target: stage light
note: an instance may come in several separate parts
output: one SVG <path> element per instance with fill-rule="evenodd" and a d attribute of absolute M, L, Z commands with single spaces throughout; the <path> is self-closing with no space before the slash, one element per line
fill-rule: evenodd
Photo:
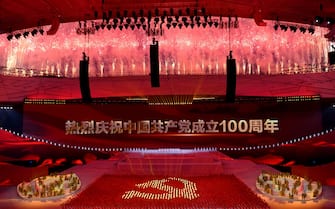
<path fill-rule="evenodd" d="M 335 20 L 332 18 L 327 18 L 327 26 L 333 25 L 335 22 Z"/>
<path fill-rule="evenodd" d="M 107 14 L 108 13 L 104 12 L 102 14 L 102 19 L 104 22 L 107 18 Z"/>
<path fill-rule="evenodd" d="M 146 18 L 142 17 L 141 16 L 140 21 L 143 25 L 145 21 L 145 19 Z"/>
<path fill-rule="evenodd" d="M 148 14 L 147 20 L 148 18 L 148 23 L 150 23 L 152 16 L 152 14 L 150 10 L 149 9 Z"/>
<path fill-rule="evenodd" d="M 183 24 L 181 23 L 178 24 L 179 29 L 181 29 Z"/>
<path fill-rule="evenodd" d="M 127 17 L 128 15 L 128 11 L 126 10 L 124 10 L 124 17 Z"/>
<path fill-rule="evenodd" d="M 13 34 L 9 34 L 7 37 L 8 41 L 12 40 L 13 38 Z"/>
<path fill-rule="evenodd" d="M 140 29 L 142 25 L 143 24 L 137 23 L 136 25 L 137 29 Z"/>
<path fill-rule="evenodd" d="M 123 26 L 122 25 L 119 25 L 119 28 L 122 32 Z"/>
<path fill-rule="evenodd" d="M 25 31 L 23 34 L 23 37 L 26 38 L 29 36 L 29 32 Z"/>
<path fill-rule="evenodd" d="M 35 29 L 31 32 L 32 36 L 38 35 L 36 34 L 38 33 L 37 29 Z"/>
<path fill-rule="evenodd" d="M 279 25 L 277 24 L 275 24 L 274 27 L 275 30 L 277 31 L 279 27 Z"/>
<path fill-rule="evenodd" d="M 239 27 L 239 23 L 237 15 L 235 18 L 234 24 L 234 28 L 238 28 Z"/>
<path fill-rule="evenodd" d="M 117 28 L 117 24 L 113 24 L 113 26 L 112 26 L 114 30 Z"/>
<path fill-rule="evenodd" d="M 119 18 L 121 17 L 120 11 L 117 11 L 116 17 Z"/>
<path fill-rule="evenodd" d="M 288 27 L 289 26 L 284 25 L 280 25 L 281 30 L 286 31 L 287 31 Z"/>
<path fill-rule="evenodd" d="M 180 8 L 178 11 L 178 16 L 182 16 L 182 10 Z"/>
<path fill-rule="evenodd" d="M 177 24 L 178 23 L 174 22 L 172 24 L 173 28 L 176 28 Z"/>
<path fill-rule="evenodd" d="M 190 15 L 190 8 L 186 8 L 186 14 L 189 15 Z"/>
<path fill-rule="evenodd" d="M 207 24 L 205 21 L 204 23 L 202 23 L 203 28 L 206 28 Z"/>
<path fill-rule="evenodd" d="M 159 9 L 157 7 L 155 10 L 155 16 L 159 16 Z"/>
<path fill-rule="evenodd" d="M 131 23 L 131 19 L 129 18 L 127 18 L 126 21 L 127 24 L 130 24 Z"/>
<path fill-rule="evenodd" d="M 192 29 L 194 28 L 195 24 L 192 22 L 190 25 Z"/>
<path fill-rule="evenodd" d="M 308 28 L 308 32 L 313 35 L 315 31 L 315 28 L 311 26 L 311 27 Z"/>
<path fill-rule="evenodd" d="M 216 20 L 214 23 L 215 28 L 217 28 L 219 24 Z"/>
<path fill-rule="evenodd" d="M 204 20 L 207 24 L 208 20 L 208 16 L 206 14 L 204 17 Z"/>
<path fill-rule="evenodd" d="M 108 30 L 111 30 L 112 26 L 109 24 L 106 26 Z"/>
<path fill-rule="evenodd" d="M 299 28 L 300 32 L 305 33 L 306 32 L 306 28 L 302 27 Z"/>
<path fill-rule="evenodd" d="M 171 24 L 169 23 L 167 23 L 166 26 L 169 30 L 171 28 Z"/>
<path fill-rule="evenodd" d="M 159 17 L 155 17 L 154 20 L 156 24 L 159 22 Z"/>
<path fill-rule="evenodd" d="M 131 30 L 134 30 L 135 29 L 135 25 L 130 25 Z"/>
<path fill-rule="evenodd" d="M 105 21 L 108 25 L 109 21 L 109 18 L 107 17 L 107 13 L 105 12 L 103 12 L 103 21 Z"/>
<path fill-rule="evenodd" d="M 200 24 L 202 23 L 198 22 L 197 23 L 198 28 L 202 25 Z"/>
<path fill-rule="evenodd" d="M 99 25 L 95 25 L 96 32 L 97 31 L 101 28 L 100 27 Z"/>
<path fill-rule="evenodd" d="M 135 23 L 137 20 L 137 16 L 135 11 L 132 11 L 132 18 L 133 16 Z"/>
<path fill-rule="evenodd" d="M 170 17 L 167 18 L 168 23 L 170 23 L 174 20 Z"/>
<path fill-rule="evenodd" d="M 124 24 L 125 29 L 128 29 L 129 25 L 130 24 Z"/>
<path fill-rule="evenodd" d="M 186 28 L 190 25 L 188 24 L 190 23 L 186 22 L 184 24 Z"/>
<path fill-rule="evenodd" d="M 101 29 L 104 29 L 105 28 L 105 24 L 102 23 L 101 25 Z"/>
<path fill-rule="evenodd" d="M 211 21 L 207 23 L 209 24 L 208 25 L 211 27 L 213 26 L 213 22 Z"/>
<path fill-rule="evenodd" d="M 295 32 L 296 32 L 297 28 L 296 26 L 288 26 L 290 27 L 290 31 Z"/>
<path fill-rule="evenodd" d="M 19 39 L 21 36 L 21 34 L 19 33 L 14 35 L 16 39 Z"/>
<path fill-rule="evenodd" d="M 174 12 L 173 8 L 170 8 L 170 15 L 173 16 L 174 14 Z"/>
<path fill-rule="evenodd" d="M 191 23 L 192 22 L 194 22 L 194 16 L 190 16 Z"/>
<path fill-rule="evenodd" d="M 120 24 L 122 24 L 124 19 L 124 17 L 120 17 Z"/>
<path fill-rule="evenodd" d="M 185 22 L 187 22 L 187 17 L 182 17 L 182 21 Z"/>
<path fill-rule="evenodd" d="M 318 16 L 315 17 L 315 22 L 316 24 L 320 24 L 321 25 L 322 24 L 324 19 L 322 17 Z"/>

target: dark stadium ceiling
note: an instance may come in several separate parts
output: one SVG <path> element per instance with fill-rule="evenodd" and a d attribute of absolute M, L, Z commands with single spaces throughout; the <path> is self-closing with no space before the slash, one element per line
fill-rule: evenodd
<path fill-rule="evenodd" d="M 176 1 L 172 0 L 141 0 L 137 1 L 131 0 L 35 0 L 31 1 L 27 0 L 0 0 L 0 34 L 22 29 L 35 27 L 41 25 L 51 25 L 56 22 L 62 23 L 83 20 L 102 19 L 104 11 L 112 17 L 116 17 L 118 10 L 123 17 L 126 9 L 128 16 L 132 16 L 134 11 L 139 18 L 142 9 L 144 16 L 148 16 L 148 11 L 152 11 L 152 16 L 156 16 L 156 9 L 159 15 L 163 15 L 165 10 L 169 16 L 172 8 L 174 12 L 174 15 L 179 14 L 179 9 L 182 15 L 187 15 L 187 7 L 191 11 L 189 15 L 194 15 L 194 10 L 197 10 L 197 15 L 202 15 L 202 7 L 207 15 L 228 17 L 227 16 L 247 18 L 254 18 L 256 22 L 264 20 L 275 20 L 302 23 L 305 24 L 312 24 L 317 16 L 323 17 L 325 21 L 327 18 L 335 19 L 335 0 L 236 0 L 180 0 Z"/>

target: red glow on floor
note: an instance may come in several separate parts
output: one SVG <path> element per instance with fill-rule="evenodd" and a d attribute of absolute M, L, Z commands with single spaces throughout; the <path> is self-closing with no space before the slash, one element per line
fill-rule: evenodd
<path fill-rule="evenodd" d="M 5 186 L 10 185 L 10 179 L 5 179 L 1 181 L 0 182 L 0 186 Z"/>
<path fill-rule="evenodd" d="M 26 161 L 31 160 L 38 162 L 40 160 L 40 156 L 39 156 L 35 154 L 28 154 L 24 156 L 23 156 L 20 160 Z"/>
<path fill-rule="evenodd" d="M 326 181 L 327 185 L 331 186 L 335 186 L 335 178 L 328 178 Z"/>
<path fill-rule="evenodd" d="M 268 154 L 269 155 L 262 156 L 258 158 L 255 158 L 253 161 L 260 164 L 273 165 L 277 165 L 281 164 L 284 160 L 285 159 L 281 156 L 274 155 Z"/>
<path fill-rule="evenodd" d="M 293 166 L 295 163 L 295 161 L 293 160 L 288 162 L 282 165 L 288 167 L 290 166 Z"/>
<path fill-rule="evenodd" d="M 83 162 L 81 160 L 77 159 L 78 160 L 73 160 L 72 163 L 74 165 L 83 165 Z"/>

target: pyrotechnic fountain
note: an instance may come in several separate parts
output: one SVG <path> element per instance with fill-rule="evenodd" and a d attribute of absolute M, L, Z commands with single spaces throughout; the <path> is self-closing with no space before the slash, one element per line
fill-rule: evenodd
<path fill-rule="evenodd" d="M 82 51 L 86 51 L 90 59 L 90 77 L 148 75 L 150 71 L 149 48 L 152 37 L 148 37 L 143 29 L 106 29 L 97 31 L 88 37 L 76 34 L 77 22 L 61 25 L 56 35 L 50 36 L 45 35 L 32 37 L 21 38 L 17 40 L 7 41 L 4 34 L 0 42 L 0 66 L 2 66 L 2 73 L 17 76 L 54 76 L 79 77 L 78 63 L 81 57 Z M 323 38 L 324 31 L 316 26 L 315 34 L 277 30 L 274 30 L 272 22 L 268 22 L 267 26 L 263 27 L 257 26 L 252 19 L 239 19 L 239 27 L 231 30 L 231 44 L 237 64 L 237 75 L 261 74 L 304 73 L 321 71 L 323 64 L 327 63 L 327 40 Z M 159 57 L 160 61 L 160 75 L 175 74 L 179 75 L 216 74 L 226 74 L 226 58 L 228 51 L 228 30 L 224 28 L 207 27 L 169 28 L 163 25 L 164 34 L 158 38 L 160 45 Z"/>

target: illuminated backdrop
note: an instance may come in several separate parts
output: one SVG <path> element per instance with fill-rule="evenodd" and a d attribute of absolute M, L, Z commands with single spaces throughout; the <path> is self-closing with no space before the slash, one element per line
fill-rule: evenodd
<path fill-rule="evenodd" d="M 79 77 L 79 61 L 82 57 L 82 52 L 85 51 L 90 58 L 90 77 L 140 75 L 148 75 L 150 70 L 149 47 L 153 37 L 148 37 L 143 29 L 132 29 L 115 30 L 101 29 L 88 37 L 76 33 L 78 22 L 61 25 L 55 36 L 37 35 L 33 38 L 30 34 L 27 38 L 14 39 L 8 42 L 4 33 L 0 40 L 0 65 L 3 69 L 3 73 L 19 76 L 38 76 L 53 75 L 69 77 Z M 314 34 L 289 31 L 274 30 L 272 21 L 265 27 L 256 26 L 253 19 L 239 19 L 238 28 L 232 28 L 230 35 L 230 44 L 237 62 L 238 74 L 262 74 L 303 73 L 321 70 L 321 65 L 326 63 L 328 42 L 323 37 L 324 31 L 317 27 Z M 158 37 L 159 43 L 160 74 L 164 75 L 173 74 L 222 74 L 226 72 L 225 66 L 226 58 L 229 52 L 229 34 L 226 28 L 204 27 L 184 28 L 167 28 L 163 24 L 164 36 Z"/>

